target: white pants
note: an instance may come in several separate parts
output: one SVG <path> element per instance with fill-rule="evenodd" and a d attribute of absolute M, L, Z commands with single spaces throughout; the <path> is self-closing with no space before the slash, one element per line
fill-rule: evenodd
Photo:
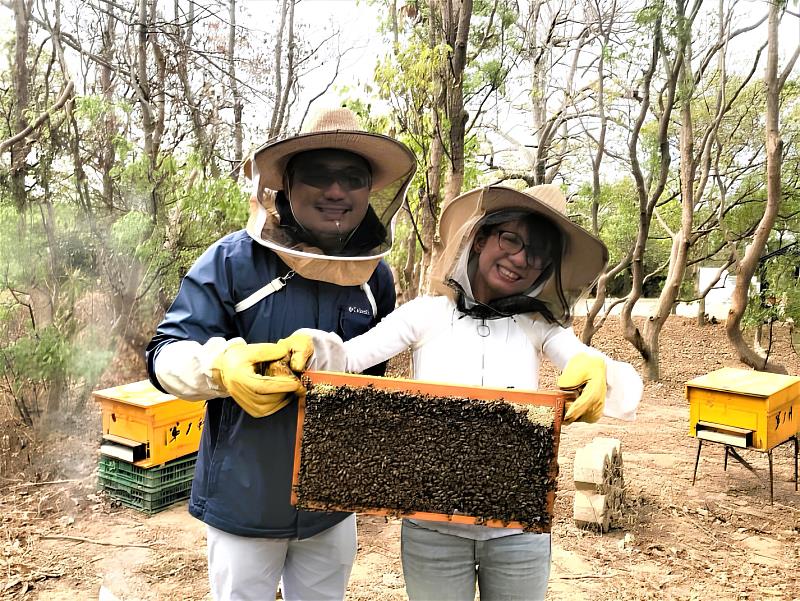
<path fill-rule="evenodd" d="M 212 597 L 217 601 L 271 601 L 275 599 L 278 583 L 282 579 L 282 597 L 288 601 L 323 601 L 344 599 L 349 576 L 357 552 L 356 531 L 356 518 L 353 514 L 335 526 L 312 537 L 302 540 L 241 537 L 207 526 L 208 567 Z"/>

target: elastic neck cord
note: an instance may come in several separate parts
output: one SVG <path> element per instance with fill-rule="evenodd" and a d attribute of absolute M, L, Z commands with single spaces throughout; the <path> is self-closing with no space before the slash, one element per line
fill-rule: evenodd
<path fill-rule="evenodd" d="M 477 300 L 467 294 L 462 286 L 453 279 L 449 279 L 447 285 L 456 291 L 456 306 L 461 313 L 475 318 L 488 320 L 512 317 L 519 314 L 532 313 L 538 313 L 548 322 L 562 324 L 555 317 L 545 303 L 538 299 L 523 295 L 518 295 L 497 299 L 487 304 Z"/>
<path fill-rule="evenodd" d="M 499 310 L 468 295 L 462 286 L 453 279 L 448 279 L 447 285 L 456 291 L 456 304 L 458 311 L 464 315 L 482 319 L 499 319 L 513 316 L 513 313 L 507 313 Z"/>

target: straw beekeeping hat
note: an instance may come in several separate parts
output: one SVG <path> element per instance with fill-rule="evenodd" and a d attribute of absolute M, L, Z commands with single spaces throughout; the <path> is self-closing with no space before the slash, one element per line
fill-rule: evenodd
<path fill-rule="evenodd" d="M 561 279 L 565 297 L 571 306 L 593 286 L 605 268 L 608 260 L 608 251 L 603 242 L 570 220 L 566 214 L 566 199 L 557 185 L 545 184 L 529 188 L 523 192 L 501 186 L 490 186 L 474 189 L 449 201 L 442 210 L 439 227 L 441 246 L 441 255 L 433 273 L 433 285 L 438 292 L 452 296 L 452 289 L 446 284 L 457 272 L 466 273 L 466 266 L 474 238 L 484 216 L 504 210 L 524 210 L 547 218 L 561 231 L 564 243 L 561 261 Z M 533 294 L 551 307 L 557 307 L 557 294 L 553 277 Z"/>
<path fill-rule="evenodd" d="M 319 149 L 330 149 L 345 150 L 361 156 L 369 162 L 372 173 L 372 190 L 377 191 L 415 170 L 416 164 L 414 155 L 404 144 L 388 136 L 367 132 L 359 124 L 356 115 L 349 109 L 341 107 L 319 111 L 304 126 L 298 135 L 266 143 L 252 153 L 252 158 L 244 164 L 245 175 L 250 179 L 255 165 L 263 186 L 273 190 L 283 190 L 283 175 L 289 161 L 296 153 Z"/>

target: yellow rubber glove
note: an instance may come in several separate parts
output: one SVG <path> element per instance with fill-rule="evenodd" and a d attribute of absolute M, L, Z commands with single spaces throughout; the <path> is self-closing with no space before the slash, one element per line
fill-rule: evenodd
<path fill-rule="evenodd" d="M 576 390 L 581 389 L 578 398 L 568 407 L 562 423 L 566 425 L 576 421 L 581 421 L 593 423 L 600 419 L 603 413 L 607 387 L 606 378 L 606 364 L 602 357 L 585 353 L 577 354 L 569 361 L 558 379 L 557 384 L 560 388 L 568 390 Z"/>
<path fill-rule="evenodd" d="M 249 344 L 242 342 L 234 343 L 216 358 L 212 366 L 212 377 L 217 383 L 225 388 L 230 396 L 251 416 L 257 418 L 269 415 L 285 407 L 289 402 L 293 393 L 305 394 L 305 389 L 299 380 L 286 365 L 293 353 L 290 345 L 283 341 L 276 343 Z"/>
<path fill-rule="evenodd" d="M 277 344 L 282 344 L 286 346 L 288 350 L 288 363 L 292 372 L 299 373 L 305 371 L 308 362 L 314 352 L 314 343 L 312 337 L 308 335 L 299 333 L 294 333 L 287 338 L 279 340 Z"/>

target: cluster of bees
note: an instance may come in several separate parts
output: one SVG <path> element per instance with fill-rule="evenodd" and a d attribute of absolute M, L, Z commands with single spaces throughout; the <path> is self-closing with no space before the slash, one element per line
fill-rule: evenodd
<path fill-rule="evenodd" d="M 385 390 L 370 386 L 358 387 L 315 384 L 307 394 L 298 479 L 295 488 L 298 507 L 310 509 L 341 509 L 353 511 L 383 510 L 386 514 L 399 516 L 412 512 L 429 512 L 450 516 L 459 514 L 474 517 L 476 524 L 491 520 L 521 523 L 526 530 L 547 530 L 551 519 L 548 494 L 555 490 L 554 431 L 553 408 Z"/>

